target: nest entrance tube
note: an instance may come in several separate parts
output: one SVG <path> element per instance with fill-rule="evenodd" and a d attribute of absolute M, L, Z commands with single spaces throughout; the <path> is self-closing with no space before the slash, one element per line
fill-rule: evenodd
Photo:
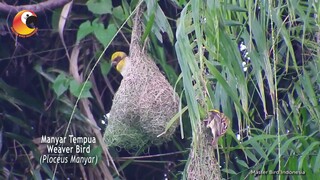
<path fill-rule="evenodd" d="M 215 157 L 215 148 L 213 144 L 212 143 L 212 137 L 210 137 L 208 129 L 203 121 L 202 121 L 198 123 L 197 129 L 195 137 L 196 137 L 196 144 L 193 140 L 193 145 L 189 155 L 189 161 L 187 167 L 187 179 L 190 180 L 220 180 L 221 178 L 221 174 L 219 165 Z"/>
<path fill-rule="evenodd" d="M 160 71 L 156 64 L 140 45 L 140 41 L 142 32 L 142 19 L 143 7 L 138 7 L 133 27 L 130 48 L 130 55 L 125 60 L 130 64 L 117 92 L 114 97 L 112 106 L 110 112 L 110 116 L 104 136 L 106 143 L 110 146 L 115 146 L 127 149 L 137 149 L 152 144 L 159 145 L 166 141 L 170 140 L 178 124 L 177 122 L 173 124 L 169 130 L 160 137 L 156 137 L 165 131 L 167 124 L 178 111 L 179 98 L 172 87 Z"/>

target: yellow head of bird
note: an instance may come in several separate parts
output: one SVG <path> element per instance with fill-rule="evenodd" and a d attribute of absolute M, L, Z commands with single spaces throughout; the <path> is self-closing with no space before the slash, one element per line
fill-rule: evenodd
<path fill-rule="evenodd" d="M 126 53 L 125 53 L 121 51 L 116 51 L 118 52 L 114 52 L 111 57 L 111 62 L 112 66 L 116 68 L 118 72 L 121 72 L 119 73 L 123 72 L 123 70 L 125 66 L 125 58 L 127 57 Z"/>

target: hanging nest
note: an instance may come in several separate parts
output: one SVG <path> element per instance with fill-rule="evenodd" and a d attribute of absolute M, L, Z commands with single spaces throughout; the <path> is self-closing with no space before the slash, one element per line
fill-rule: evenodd
<path fill-rule="evenodd" d="M 130 55 L 127 59 L 129 64 L 128 72 L 122 81 L 119 88 L 114 97 L 112 106 L 110 112 L 110 116 L 106 130 L 104 135 L 106 143 L 110 146 L 115 146 L 127 149 L 137 149 L 150 144 L 160 145 L 171 138 L 178 124 L 174 123 L 166 133 L 159 137 L 157 136 L 164 132 L 168 123 L 178 111 L 178 96 L 174 91 L 172 87 L 160 71 L 154 62 L 147 54 L 140 45 L 140 41 L 142 29 L 142 12 L 141 8 L 138 8 L 132 34 L 130 48 Z"/>
<path fill-rule="evenodd" d="M 217 110 L 210 110 L 208 114 L 208 118 L 203 121 L 199 122 L 196 128 L 195 135 L 193 141 L 193 145 L 189 157 L 189 162 L 187 168 L 187 174 L 188 180 L 208 180 L 206 179 L 215 180 L 221 180 L 221 175 L 219 165 L 215 157 L 215 150 L 218 146 L 217 144 L 218 138 L 222 136 L 226 133 L 229 126 L 230 121 L 227 116 Z"/>
<path fill-rule="evenodd" d="M 212 144 L 212 136 L 209 128 L 206 127 L 204 121 L 201 121 L 197 127 L 196 139 L 193 142 L 193 146 L 191 150 L 188 164 L 187 169 L 187 179 L 190 180 L 219 180 L 221 179 L 221 175 L 219 165 L 215 157 L 215 149 L 216 144 Z"/>

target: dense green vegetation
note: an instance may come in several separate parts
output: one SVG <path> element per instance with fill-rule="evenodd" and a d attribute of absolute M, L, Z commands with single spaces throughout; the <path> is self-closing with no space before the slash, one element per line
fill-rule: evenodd
<path fill-rule="evenodd" d="M 95 137 L 100 140 L 105 127 L 101 120 L 110 109 L 113 95 L 120 83 L 121 77 L 110 65 L 109 59 L 113 51 L 120 50 L 128 52 L 132 22 L 133 11 L 141 1 L 81 0 L 57 9 L 38 13 L 38 33 L 28 38 L 17 38 L 11 33 L 10 26 L 15 13 L 0 12 L 0 117 L 1 121 L 0 142 L 1 157 L 0 176 L 8 177 L 43 179 L 55 176 L 60 179 L 86 177 L 87 179 L 112 176 L 117 179 L 160 179 L 166 176 L 170 179 L 180 179 L 184 177 L 186 164 L 196 124 L 206 116 L 206 112 L 213 108 L 222 112 L 231 120 L 231 124 L 225 136 L 220 139 L 216 157 L 220 162 L 223 179 L 253 179 L 258 176 L 262 179 L 311 179 L 320 175 L 320 58 L 319 35 L 320 15 L 320 3 L 315 0 L 288 1 L 232 0 L 180 0 L 146 1 L 145 30 L 144 38 L 148 38 L 148 51 L 181 97 L 181 125 L 173 141 L 158 147 L 152 147 L 136 152 L 129 152 L 115 148 L 105 149 L 98 143 L 84 156 L 98 156 L 98 164 L 94 165 L 41 163 L 39 159 L 46 151 L 46 145 L 40 142 L 42 135 L 53 136 L 63 136 L 67 134 Z M 114 159 L 115 167 L 108 159 L 108 151 Z M 20 5 L 36 1 L 19 1 Z M 242 62 L 246 62 L 246 72 Z M 291 173 L 304 173 L 299 176 Z M 6 3 L 13 4 L 11 0 Z"/>

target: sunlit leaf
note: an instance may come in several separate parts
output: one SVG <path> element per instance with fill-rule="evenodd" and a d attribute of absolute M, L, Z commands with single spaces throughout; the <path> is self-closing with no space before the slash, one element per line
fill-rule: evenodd
<path fill-rule="evenodd" d="M 93 32 L 93 27 L 92 29 L 91 22 L 88 20 L 84 22 L 79 26 L 79 28 L 77 32 L 77 42 L 78 42 L 88 35 L 89 34 Z"/>
<path fill-rule="evenodd" d="M 92 86 L 91 82 L 88 82 L 84 84 L 80 84 L 75 80 L 71 80 L 70 83 L 70 91 L 74 96 L 79 97 L 80 95 L 80 98 L 85 98 L 92 97 L 91 92 L 90 94 L 90 90 Z"/>
<path fill-rule="evenodd" d="M 97 14 L 103 14 L 112 13 L 112 1 L 110 0 L 88 0 L 88 2 L 86 4 L 89 10 L 94 13 Z"/>
<path fill-rule="evenodd" d="M 63 74 L 59 74 L 55 80 L 54 81 L 52 87 L 57 96 L 58 97 L 64 93 L 68 88 L 69 84 L 68 83 L 69 79 Z"/>
<path fill-rule="evenodd" d="M 106 30 L 104 26 L 102 23 L 101 23 L 97 21 L 97 18 L 96 20 L 92 22 L 92 26 L 95 37 L 98 39 L 100 43 L 104 45 L 105 48 L 109 43 L 110 41 L 117 31 L 117 29 L 115 25 L 113 24 L 109 24 Z"/>

